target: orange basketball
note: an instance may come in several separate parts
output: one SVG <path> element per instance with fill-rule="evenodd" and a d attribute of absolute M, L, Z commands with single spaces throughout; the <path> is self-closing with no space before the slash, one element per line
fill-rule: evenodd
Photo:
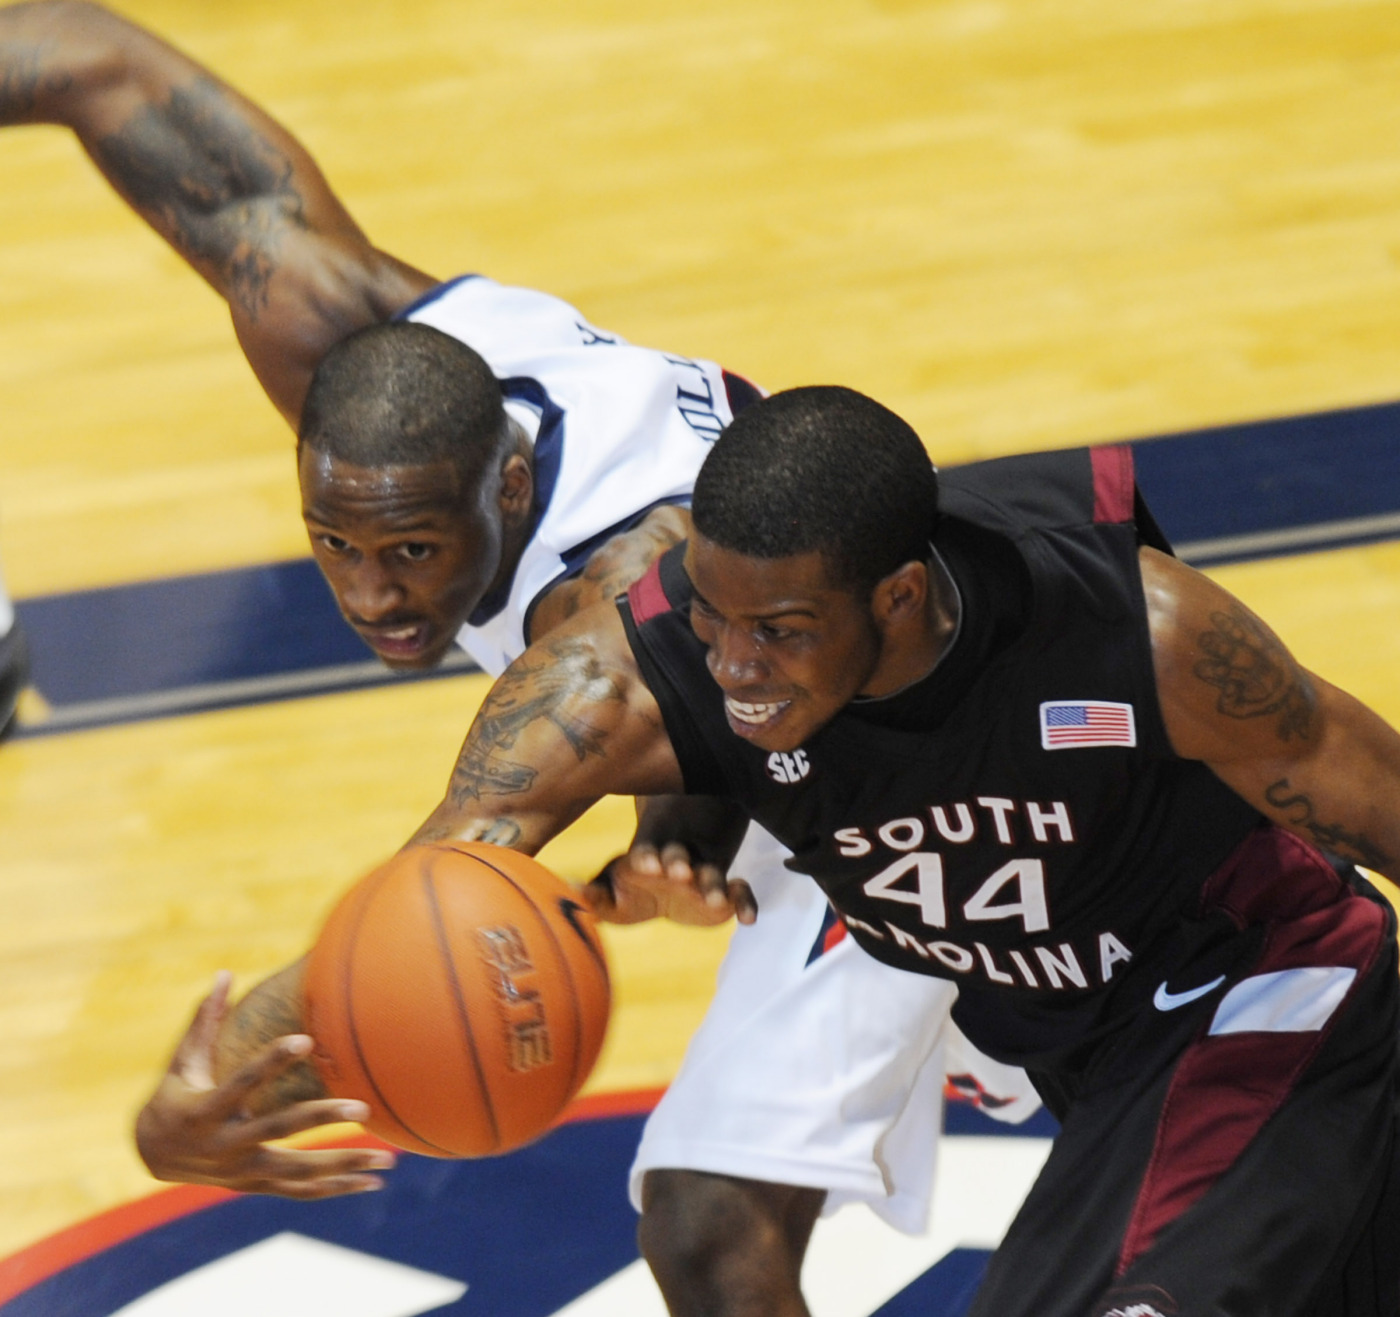
<path fill-rule="evenodd" d="M 312 1060 L 332 1095 L 363 1100 L 371 1107 L 368 1129 L 403 1149 L 441 1157 L 478 1157 L 518 1147 L 543 1133 L 577 1091 L 594 1064 L 603 1040 L 610 1008 L 609 974 L 593 919 L 566 884 L 528 856 L 487 844 L 451 842 L 410 846 L 356 884 L 334 908 L 308 958 L 304 992 L 306 1027 L 317 1043 Z"/>

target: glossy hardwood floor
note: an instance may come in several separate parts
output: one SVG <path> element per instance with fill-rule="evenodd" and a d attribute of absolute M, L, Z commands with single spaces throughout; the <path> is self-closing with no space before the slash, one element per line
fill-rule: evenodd
<path fill-rule="evenodd" d="M 719 359 L 770 387 L 835 380 L 868 390 L 906 415 L 945 461 L 1400 397 L 1400 4 L 1350 0 L 937 0 L 720 0 L 699 8 L 666 0 L 372 4 L 367 0 L 228 0 L 217 7 L 144 0 L 124 6 L 265 104 L 306 142 L 378 245 L 443 277 L 469 269 L 557 292 L 629 339 Z M 190 1007 L 219 965 L 253 978 L 295 954 L 347 878 L 394 849 L 434 802 L 484 684 L 472 677 L 33 739 L 1 748 L 0 1121 L 11 1153 L 0 1171 L 0 1253 L 148 1188 L 125 1131 Z M 220 302 L 123 208 L 63 131 L 37 128 L 0 133 L 0 549 L 11 586 L 21 597 L 285 558 L 304 553 L 288 435 L 243 366 Z M 1222 569 L 1219 577 L 1267 616 L 1307 661 L 1400 723 L 1400 547 L 1390 543 Z M 622 1004 L 597 1087 L 663 1083 L 701 1011 L 723 937 L 646 928 L 613 937 Z M 628 805 L 618 801 L 548 856 L 562 872 L 583 878 L 625 834 Z"/>

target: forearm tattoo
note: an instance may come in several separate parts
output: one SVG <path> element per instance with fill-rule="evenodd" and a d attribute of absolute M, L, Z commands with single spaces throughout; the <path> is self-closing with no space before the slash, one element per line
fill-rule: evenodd
<path fill-rule="evenodd" d="M 0 54 L 0 123 L 15 123 L 27 121 L 33 117 L 42 96 L 63 93 L 71 84 L 71 76 L 63 71 L 46 71 L 44 64 L 45 49 L 41 46 L 29 46 Z"/>
<path fill-rule="evenodd" d="M 250 1059 L 275 1039 L 305 1031 L 300 1014 L 300 1002 L 289 997 L 279 988 L 260 984 L 252 990 L 233 1008 L 220 1040 L 221 1079 Z M 315 1100 L 326 1096 L 325 1087 L 311 1063 L 303 1059 L 260 1087 L 254 1106 L 257 1111 L 274 1109 L 300 1101 Z"/>
<path fill-rule="evenodd" d="M 1351 831 L 1340 824 L 1323 822 L 1317 818 L 1314 804 L 1306 793 L 1294 789 L 1287 778 L 1282 778 L 1268 785 L 1264 794 L 1269 804 L 1283 813 L 1292 825 L 1307 832 L 1319 846 L 1353 859 L 1370 868 L 1384 870 L 1391 862 L 1391 857 L 1371 839 L 1361 833 Z"/>
<path fill-rule="evenodd" d="M 210 267 L 228 299 L 255 321 L 267 304 L 269 284 L 278 267 L 279 246 L 287 226 L 307 227 L 303 199 L 294 182 L 294 165 L 284 152 L 249 125 L 213 80 L 201 79 L 186 87 L 173 90 L 167 104 L 143 106 L 117 132 L 98 140 L 93 149 L 99 164 L 141 213 L 190 261 Z"/>
<path fill-rule="evenodd" d="M 551 660 L 526 664 L 518 659 L 494 686 L 470 730 L 452 777 L 448 796 L 459 807 L 469 799 L 525 793 L 535 784 L 537 768 L 510 760 L 503 752 L 512 749 L 520 735 L 533 724 L 544 721 L 558 728 L 580 763 L 590 755 L 604 755 L 604 734 L 585 717 L 571 710 L 625 699 L 619 684 L 602 667 L 587 644 L 568 638 L 544 645 Z"/>
<path fill-rule="evenodd" d="M 466 841 L 477 841 L 508 848 L 514 846 L 522 835 L 523 829 L 514 819 L 502 816 L 475 825 L 465 830 L 451 822 L 435 823 L 430 820 L 419 829 L 412 839 L 416 842 L 425 843 L 454 839 Z"/>
<path fill-rule="evenodd" d="M 1282 646 L 1259 622 L 1241 608 L 1210 615 L 1215 629 L 1198 635 L 1198 646 L 1205 656 L 1193 666 L 1196 677 L 1221 691 L 1216 706 L 1220 713 L 1238 720 L 1278 715 L 1276 729 L 1279 740 L 1309 737 L 1317 698 L 1306 675 L 1291 659 Z"/>

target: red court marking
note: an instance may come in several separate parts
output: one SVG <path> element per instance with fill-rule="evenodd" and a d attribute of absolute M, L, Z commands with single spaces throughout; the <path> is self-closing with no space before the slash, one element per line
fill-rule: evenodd
<path fill-rule="evenodd" d="M 1132 450 L 1126 445 L 1094 446 L 1090 451 L 1094 483 L 1094 522 L 1099 523 L 1125 523 L 1133 520 L 1135 483 Z"/>
<path fill-rule="evenodd" d="M 0 1261 L 0 1304 L 6 1303 L 45 1280 L 87 1258 L 176 1219 L 239 1197 L 234 1191 L 210 1186 L 178 1185 L 116 1207 L 60 1231 Z M 656 1105 L 665 1089 L 651 1089 L 593 1094 L 573 1101 L 561 1117 L 559 1123 L 647 1113 Z M 391 1147 L 376 1136 L 366 1133 L 303 1141 L 301 1146 L 332 1147 Z"/>

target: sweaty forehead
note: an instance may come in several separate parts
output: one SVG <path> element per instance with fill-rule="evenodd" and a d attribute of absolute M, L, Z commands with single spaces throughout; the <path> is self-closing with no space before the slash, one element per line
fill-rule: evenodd
<path fill-rule="evenodd" d="M 410 465 L 361 466 L 304 445 L 298 459 L 304 517 L 327 521 L 347 516 L 401 519 L 438 512 L 457 512 L 462 504 L 461 476 L 451 462 Z"/>
<path fill-rule="evenodd" d="M 687 547 L 685 565 L 696 591 L 708 602 L 725 613 L 769 615 L 788 610 L 825 611 L 850 597 L 831 581 L 822 553 L 815 551 L 778 558 L 753 557 L 722 547 L 698 534 L 693 534 Z"/>

